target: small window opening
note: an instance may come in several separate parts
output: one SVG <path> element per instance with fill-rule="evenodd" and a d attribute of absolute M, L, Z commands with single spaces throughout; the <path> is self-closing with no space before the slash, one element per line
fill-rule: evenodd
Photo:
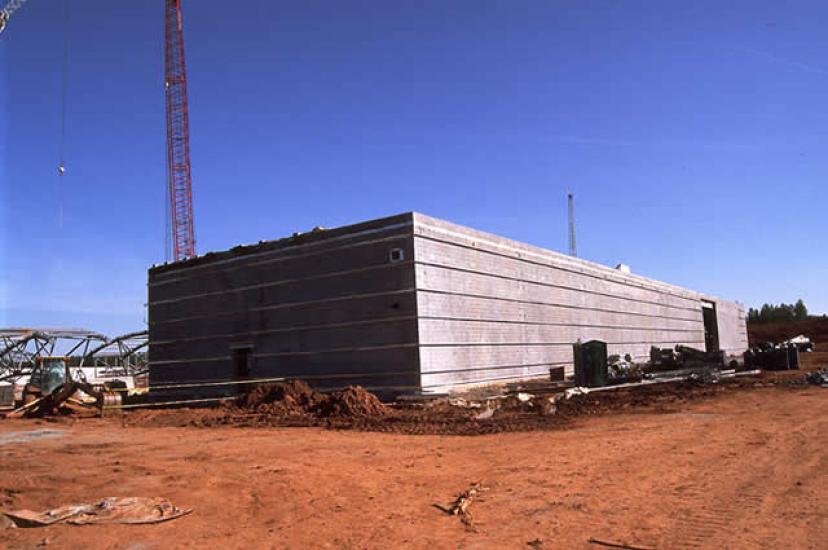
<path fill-rule="evenodd" d="M 395 263 L 400 262 L 404 260 L 404 250 L 400 248 L 395 248 L 390 250 L 389 259 L 391 263 Z"/>

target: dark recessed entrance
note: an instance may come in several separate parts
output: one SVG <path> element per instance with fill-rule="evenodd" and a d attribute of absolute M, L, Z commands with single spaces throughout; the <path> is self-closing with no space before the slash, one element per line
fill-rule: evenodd
<path fill-rule="evenodd" d="M 233 347 L 231 350 L 233 373 L 234 378 L 241 379 L 250 377 L 252 370 L 252 346 L 243 346 Z"/>
<path fill-rule="evenodd" d="M 719 337 L 715 302 L 702 301 L 702 308 L 705 338 L 705 350 L 708 352 L 720 351 Z"/>

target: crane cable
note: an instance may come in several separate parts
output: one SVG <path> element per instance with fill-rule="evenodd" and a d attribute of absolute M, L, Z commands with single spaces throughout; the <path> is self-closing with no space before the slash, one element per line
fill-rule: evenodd
<path fill-rule="evenodd" d="M 68 60 L 70 19 L 69 0 L 64 0 L 64 37 L 61 80 L 60 116 L 59 157 L 58 174 L 61 178 L 65 173 L 65 151 L 66 119 L 66 103 L 68 80 Z M 63 206 L 60 180 L 58 186 L 59 220 L 59 226 L 63 227 Z"/>

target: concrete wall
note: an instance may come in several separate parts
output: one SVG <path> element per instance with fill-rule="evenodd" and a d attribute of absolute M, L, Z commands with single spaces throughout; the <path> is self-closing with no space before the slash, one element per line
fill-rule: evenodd
<path fill-rule="evenodd" d="M 701 311 L 701 295 L 688 290 L 438 220 L 415 213 L 414 240 L 422 385 L 425 391 L 441 391 L 451 387 L 546 375 L 551 366 L 562 366 L 572 372 L 572 343 L 578 340 L 600 339 L 607 342 L 609 353 L 630 354 L 639 359 L 648 358 L 650 346 L 671 347 L 679 343 L 704 350 L 704 328 Z M 745 327 L 734 322 L 737 306 L 719 300 L 723 330 L 723 344 L 734 350 L 746 347 Z"/>
<path fill-rule="evenodd" d="M 397 387 L 410 391 L 418 389 L 416 305 L 413 270 L 412 216 L 408 214 L 209 255 L 189 261 L 153 268 L 149 273 L 150 384 L 234 378 L 233 349 L 249 347 L 252 358 L 252 377 L 300 377 L 320 388 L 335 388 L 357 383 L 367 387 Z M 392 261 L 389 254 L 392 249 L 403 250 L 402 261 Z"/>
<path fill-rule="evenodd" d="M 400 392 L 437 391 L 469 385 L 547 375 L 549 367 L 563 366 L 572 372 L 572 343 L 578 340 L 606 340 L 610 352 L 647 359 L 651 346 L 670 347 L 679 344 L 705 349 L 701 300 L 716 302 L 721 347 L 733 355 L 747 348 L 743 307 L 678 287 L 417 214 L 402 215 L 235 249 L 149 270 L 150 384 L 235 378 L 234 350 L 247 348 L 252 358 L 251 377 L 299 377 L 325 390 L 354 384 Z M 402 258 L 391 259 L 391 249 L 402 250 Z"/>
<path fill-rule="evenodd" d="M 716 304 L 717 321 L 719 334 L 719 340 L 720 348 L 725 351 L 728 355 L 735 355 L 740 354 L 747 350 L 748 346 L 746 323 L 746 317 L 743 305 L 736 303 L 719 300 Z"/>

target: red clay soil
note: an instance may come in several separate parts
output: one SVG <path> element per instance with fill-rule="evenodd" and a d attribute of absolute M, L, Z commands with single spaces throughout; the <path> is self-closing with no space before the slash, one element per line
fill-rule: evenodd
<path fill-rule="evenodd" d="M 221 548 L 422 548 L 427 550 L 465 548 L 602 548 L 588 543 L 589 538 L 661 549 L 713 549 L 824 548 L 828 526 L 828 454 L 828 389 L 781 384 L 760 378 L 762 386 L 720 391 L 696 400 L 657 402 L 618 413 L 574 416 L 564 429 L 467 437 L 405 435 L 306 428 L 123 428 L 115 421 L 85 418 L 72 423 L 37 420 L 0 420 L 0 508 L 42 510 L 70 503 L 93 502 L 107 496 L 158 496 L 195 511 L 184 518 L 156 525 L 58 526 L 0 531 L 0 548 L 85 548 L 100 549 Z M 447 506 L 478 480 L 489 490 L 470 504 L 473 530 L 433 505 Z M 61 429 L 61 437 L 25 439 L 20 432 Z"/>
<path fill-rule="evenodd" d="M 340 417 L 349 418 L 372 416 L 382 416 L 388 412 L 388 408 L 382 404 L 376 396 L 359 386 L 351 386 L 341 391 L 325 394 L 314 390 L 303 381 L 293 380 L 256 386 L 229 408 L 234 413 L 258 413 L 265 416 L 278 418 L 309 415 L 320 418 Z"/>
<path fill-rule="evenodd" d="M 376 396 L 359 386 L 351 386 L 342 391 L 333 393 L 322 400 L 313 412 L 323 418 L 350 418 L 373 417 L 383 417 L 389 413 L 389 408 L 382 404 Z"/>
<path fill-rule="evenodd" d="M 757 376 L 722 380 L 714 384 L 681 382 L 595 392 L 566 399 L 554 399 L 560 390 L 535 390 L 533 399 L 524 403 L 512 396 L 506 399 L 490 401 L 487 406 L 496 409 L 490 418 L 477 418 L 484 409 L 453 406 L 445 399 L 387 406 L 361 387 L 354 387 L 328 395 L 314 391 L 303 382 L 296 381 L 258 386 L 230 406 L 207 408 L 136 411 L 124 414 L 119 421 L 126 427 L 215 427 L 224 426 L 247 427 L 303 426 L 418 435 L 477 435 L 517 431 L 554 430 L 568 427 L 578 417 L 599 415 L 622 411 L 671 412 L 690 402 L 748 388 L 778 385 L 801 387 L 804 383 L 804 371 L 779 372 L 770 372 Z M 810 370 L 828 364 L 828 353 L 803 354 L 803 370 Z"/>
<path fill-rule="evenodd" d="M 283 382 L 258 385 L 235 401 L 218 407 L 184 408 L 161 410 L 139 410 L 122 416 L 124 425 L 180 426 L 207 427 L 226 425 L 252 426 L 257 425 L 354 427 L 361 424 L 361 420 L 368 418 L 381 419 L 392 411 L 373 394 L 358 386 L 351 386 L 344 390 L 326 394 L 314 390 L 301 380 L 290 380 Z"/>
<path fill-rule="evenodd" d="M 299 416 L 309 414 L 318 407 L 326 399 L 325 395 L 312 389 L 304 382 L 300 380 L 291 380 L 284 382 L 258 385 L 244 395 L 240 397 L 234 408 L 241 411 L 254 412 L 262 414 L 282 417 Z"/>

